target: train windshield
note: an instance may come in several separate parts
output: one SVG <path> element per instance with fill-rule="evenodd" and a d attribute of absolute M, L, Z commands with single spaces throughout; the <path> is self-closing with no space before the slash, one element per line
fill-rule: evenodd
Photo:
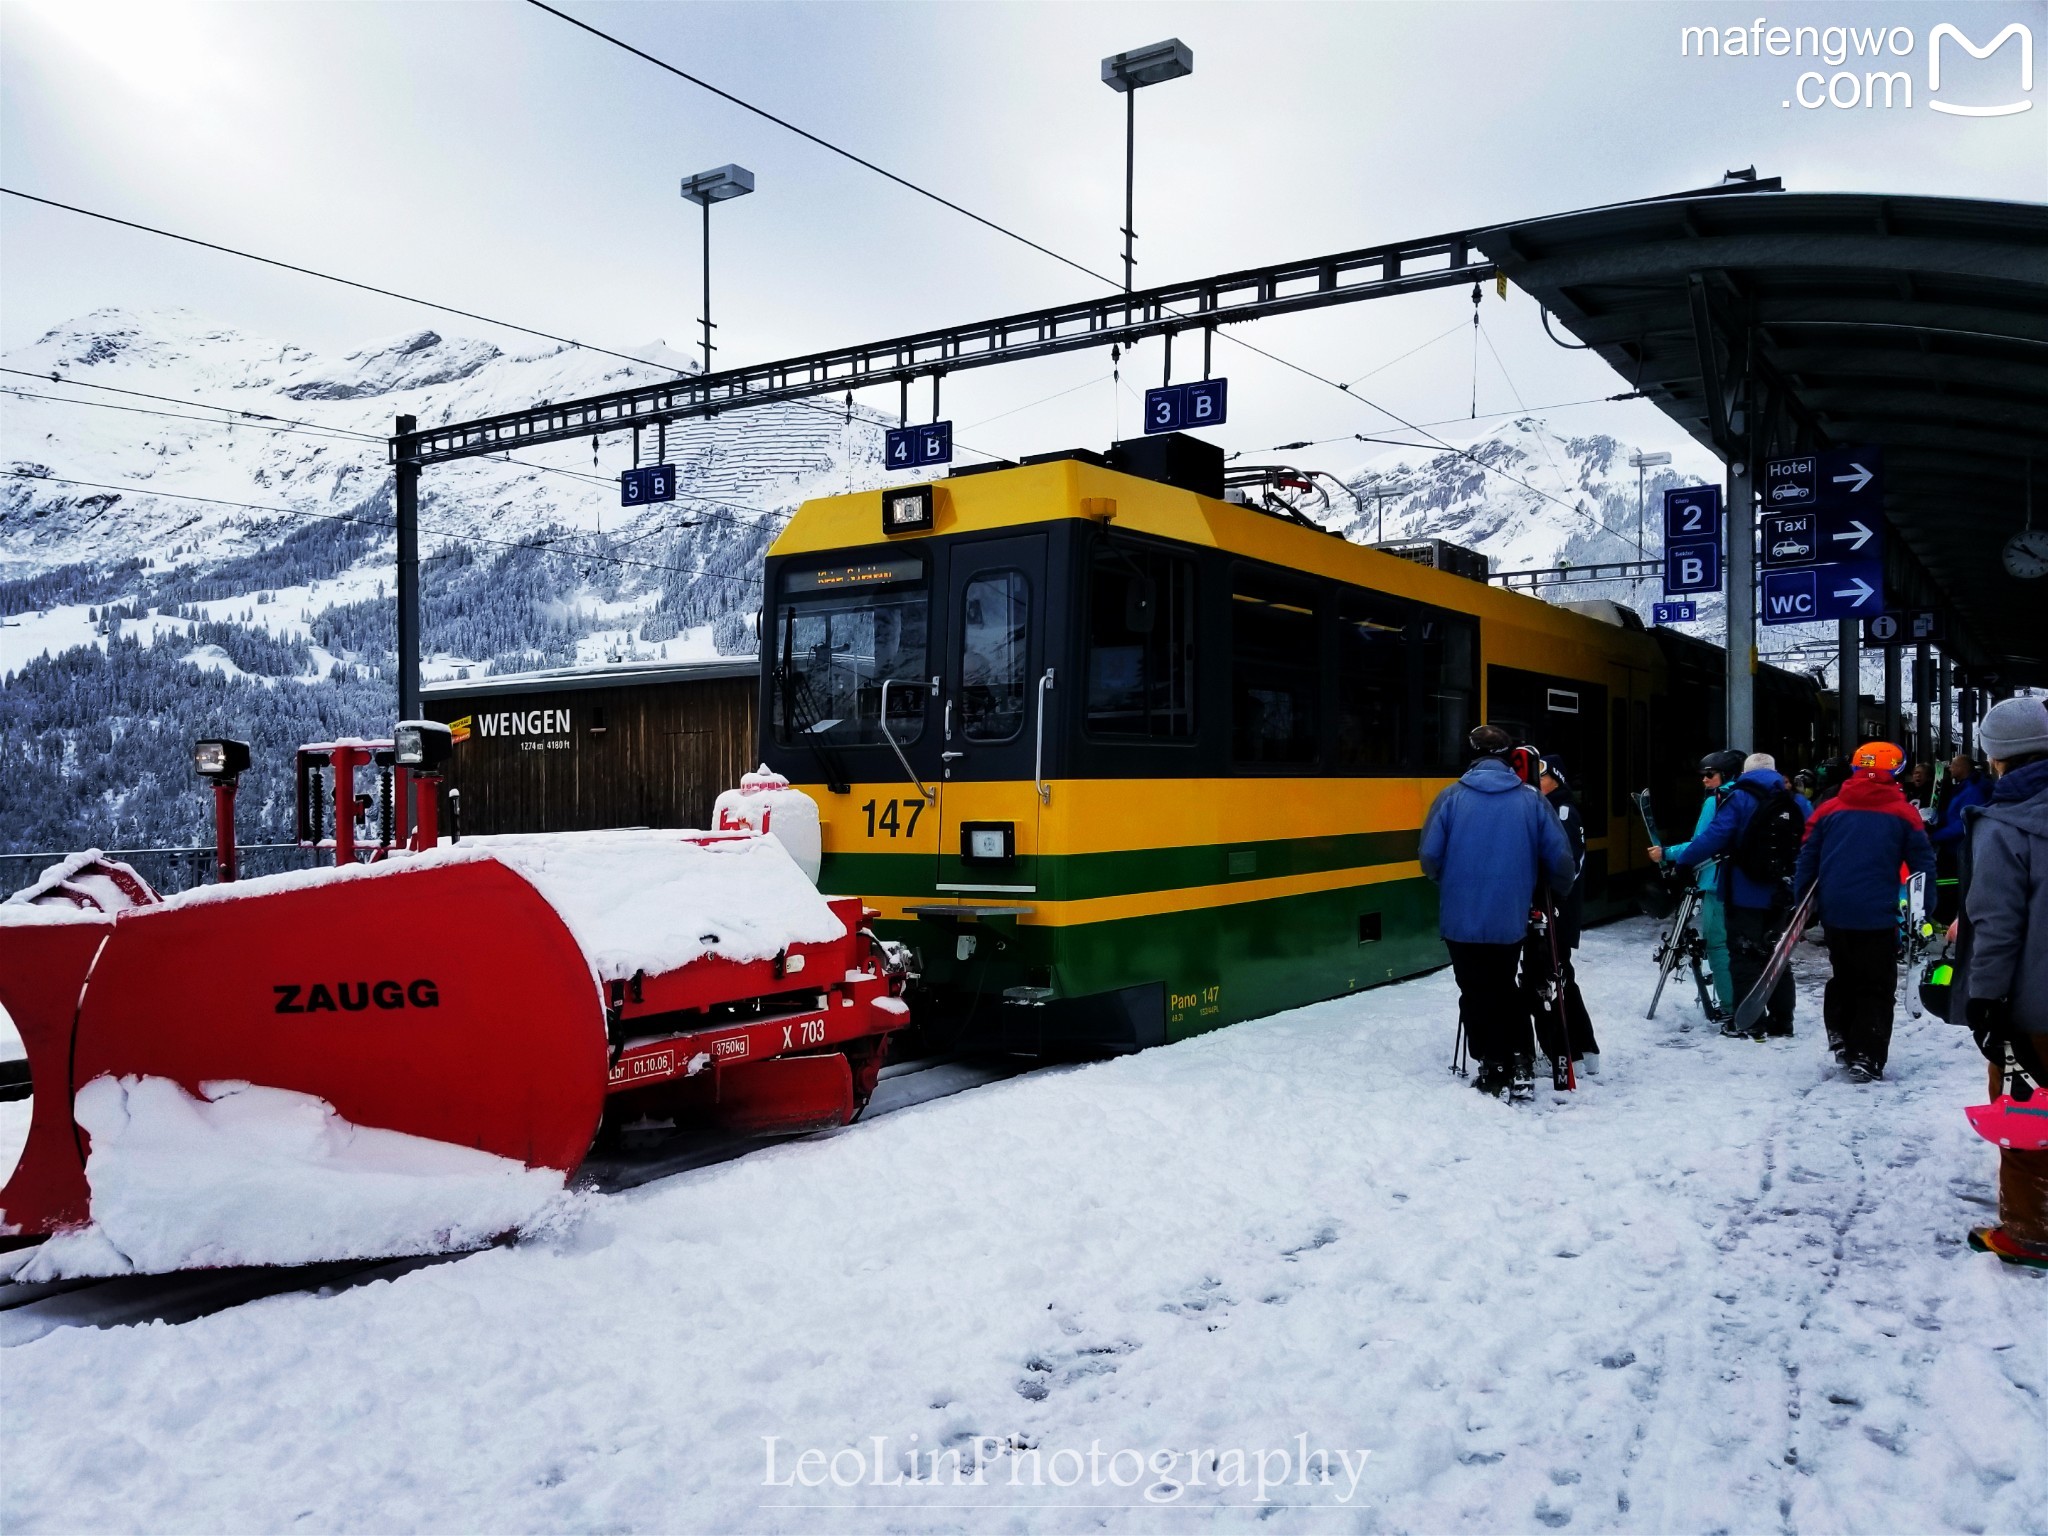
<path fill-rule="evenodd" d="M 782 745 L 846 746 L 882 743 L 881 712 L 886 683 L 889 733 L 901 745 L 921 737 L 931 684 L 926 652 L 930 599 L 923 560 L 911 557 L 785 571 L 776 613 L 773 712 L 774 737 Z"/>

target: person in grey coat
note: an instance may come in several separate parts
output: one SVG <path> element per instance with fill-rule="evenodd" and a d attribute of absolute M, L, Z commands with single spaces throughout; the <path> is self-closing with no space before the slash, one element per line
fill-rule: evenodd
<path fill-rule="evenodd" d="M 1950 1008 L 1951 1022 L 1968 1024 L 1991 1067 L 1991 1094 L 2026 1101 L 2048 1092 L 2048 704 L 2032 697 L 2003 700 L 1986 713 L 1977 736 L 1994 778 L 1986 805 L 1965 811 L 1959 926 Z M 2048 1264 L 2048 1151 L 2002 1148 L 1999 1187 L 2000 1227 L 1971 1233 L 1972 1245 L 2016 1261 Z"/>

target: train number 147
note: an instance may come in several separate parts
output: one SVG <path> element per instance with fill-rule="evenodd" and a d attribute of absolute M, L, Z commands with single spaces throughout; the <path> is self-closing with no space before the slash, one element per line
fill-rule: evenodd
<path fill-rule="evenodd" d="M 898 800 L 868 801 L 861 808 L 867 819 L 867 836 L 872 840 L 879 830 L 892 838 L 914 836 L 916 825 L 926 802 L 920 797 Z M 899 816 L 899 810 L 907 812 L 907 816 Z"/>

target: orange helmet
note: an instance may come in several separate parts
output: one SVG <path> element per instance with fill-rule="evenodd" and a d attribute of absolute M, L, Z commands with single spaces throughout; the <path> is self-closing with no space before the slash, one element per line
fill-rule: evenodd
<path fill-rule="evenodd" d="M 1855 771 L 1890 777 L 1895 776 L 1904 763 L 1904 754 L 1899 747 L 1888 741 L 1870 741 L 1858 748 L 1851 759 Z"/>

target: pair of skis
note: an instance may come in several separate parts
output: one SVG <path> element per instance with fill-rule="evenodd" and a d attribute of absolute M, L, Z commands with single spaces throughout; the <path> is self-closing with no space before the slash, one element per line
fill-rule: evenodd
<path fill-rule="evenodd" d="M 1737 1008 L 1733 1028 L 1742 1033 L 1752 1032 L 1767 1008 L 1771 994 L 1790 963 L 1793 952 L 1811 918 L 1818 889 L 1818 881 L 1797 904 L 1756 985 Z M 1923 875 L 1914 875 L 1908 885 L 1902 922 L 1908 931 L 1903 942 L 1905 964 L 1901 967 L 1909 995 L 1911 1016 L 1921 1017 L 1917 991 L 1918 962 L 1927 940 L 1924 912 L 1926 883 Z"/>
<path fill-rule="evenodd" d="M 1711 1023 L 1723 1017 L 1704 968 L 1706 944 L 1697 927 L 1698 914 L 1706 896 L 1695 883 L 1687 888 L 1660 941 L 1655 956 L 1659 976 L 1645 1018 L 1654 1019 L 1664 990 L 1674 969 L 1683 961 L 1690 966 L 1703 1016 Z M 1632 797 L 1653 847 L 1665 847 L 1651 804 L 1650 792 L 1646 789 L 1635 792 Z"/>

